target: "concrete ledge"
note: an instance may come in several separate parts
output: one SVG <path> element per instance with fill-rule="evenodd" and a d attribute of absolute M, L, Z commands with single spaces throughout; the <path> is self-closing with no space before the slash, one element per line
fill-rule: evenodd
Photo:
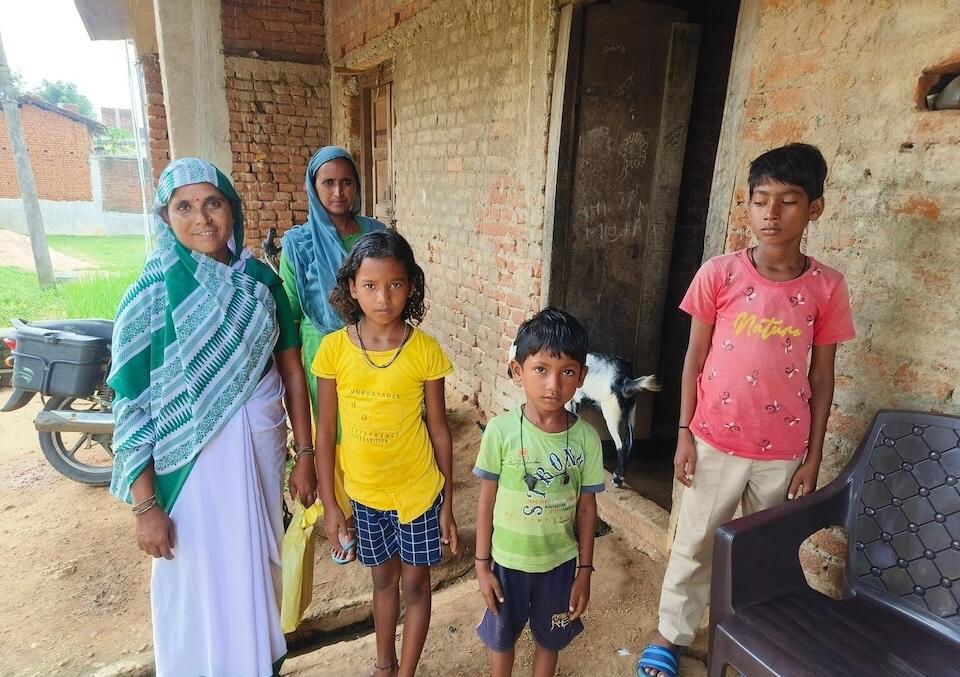
<path fill-rule="evenodd" d="M 600 517 L 617 530 L 618 535 L 633 547 L 656 560 L 664 561 L 668 558 L 669 552 L 667 537 L 669 522 L 669 513 L 658 505 L 629 488 L 615 488 L 610 472 L 605 472 L 607 490 L 597 495 L 598 510 Z"/>

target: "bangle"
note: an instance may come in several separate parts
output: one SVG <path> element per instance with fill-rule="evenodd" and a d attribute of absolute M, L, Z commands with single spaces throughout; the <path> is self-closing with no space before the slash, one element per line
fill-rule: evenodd
<path fill-rule="evenodd" d="M 690 430 L 689 425 L 680 425 L 679 424 L 678 429 L 685 429 Z"/>
<path fill-rule="evenodd" d="M 299 461 L 302 456 L 307 455 L 312 455 L 316 453 L 313 447 L 305 447 L 297 450 L 294 456 L 295 462 Z"/>
<path fill-rule="evenodd" d="M 588 569 L 592 572 L 596 571 L 595 567 L 591 564 L 586 564 L 588 565 L 579 565 L 578 564 L 577 569 Z"/>
<path fill-rule="evenodd" d="M 155 495 L 149 499 L 136 505 L 132 510 L 133 514 L 136 516 L 140 516 L 158 505 L 158 502 Z"/>
<path fill-rule="evenodd" d="M 475 557 L 475 561 L 484 561 L 482 562 L 492 561 L 492 558 L 488 557 L 489 558 L 483 558 Z"/>
<path fill-rule="evenodd" d="M 149 503 L 157 498 L 156 493 L 147 498 L 131 506 L 131 509 L 135 511 L 138 509 L 143 507 Z"/>

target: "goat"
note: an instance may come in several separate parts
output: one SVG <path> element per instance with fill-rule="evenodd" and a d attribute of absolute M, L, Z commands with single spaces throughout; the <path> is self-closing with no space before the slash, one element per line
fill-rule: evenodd
<path fill-rule="evenodd" d="M 577 414 L 582 403 L 591 404 L 600 410 L 617 451 L 617 466 L 613 475 L 614 484 L 618 487 L 622 486 L 632 451 L 636 409 L 636 396 L 642 391 L 660 392 L 661 387 L 654 374 L 634 378 L 632 364 L 627 360 L 616 355 L 607 353 L 588 353 L 586 358 L 587 374 L 581 387 L 577 389 L 567 408 Z M 515 343 L 510 350 L 510 360 L 515 359 L 516 349 Z M 626 425 L 625 436 L 621 439 L 620 428 L 624 421 Z M 508 365 L 508 377 L 512 379 L 513 375 Z"/>

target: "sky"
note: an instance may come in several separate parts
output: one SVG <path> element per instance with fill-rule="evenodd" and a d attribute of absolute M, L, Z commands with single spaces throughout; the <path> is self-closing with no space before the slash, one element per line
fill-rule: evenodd
<path fill-rule="evenodd" d="M 21 74 L 28 90 L 40 84 L 41 79 L 71 81 L 78 85 L 78 90 L 92 101 L 96 111 L 101 106 L 131 108 L 126 54 L 124 41 L 91 41 L 72 0 L 0 0 L 0 31 L 8 63 L 13 71 Z"/>

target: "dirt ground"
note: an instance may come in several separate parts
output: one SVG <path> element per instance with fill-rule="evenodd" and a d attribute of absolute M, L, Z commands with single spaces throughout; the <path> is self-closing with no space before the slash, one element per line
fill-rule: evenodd
<path fill-rule="evenodd" d="M 149 660 L 151 645 L 148 592 L 149 561 L 134 547 L 131 516 L 102 488 L 85 487 L 62 477 L 43 459 L 31 421 L 41 404 L 38 399 L 25 409 L 0 416 L 0 565 L 0 661 L 5 675 L 87 675 L 124 660 L 135 666 Z M 629 548 L 615 532 L 598 539 L 593 596 L 586 620 L 587 630 L 561 657 L 560 675 L 630 675 L 643 641 L 653 628 L 662 565 Z M 447 402 L 455 446 L 455 506 L 462 542 L 467 545 L 456 559 L 448 556 L 434 574 L 436 593 L 433 619 L 420 675 L 478 675 L 486 670 L 486 656 L 473 630 L 482 609 L 472 574 L 474 527 L 477 487 L 470 472 L 479 443 L 478 413 L 453 393 Z M 360 565 L 333 567 L 323 541 L 317 547 L 314 600 L 301 631 L 315 633 L 359 622 L 353 636 L 333 635 L 340 641 L 287 660 L 283 675 L 366 675 L 373 662 L 373 639 L 369 626 L 370 577 Z M 528 633 L 522 638 L 515 674 L 528 674 L 532 650 Z M 686 658 L 684 676 L 703 675 L 703 664 Z"/>
<path fill-rule="evenodd" d="M 4 251 L 4 265 L 8 265 L 33 272 L 35 268 L 29 236 L 5 230 L 0 230 L 0 251 Z M 73 272 L 92 268 L 92 265 L 80 259 L 67 255 L 50 248 L 49 252 L 53 269 L 57 272 Z"/>

